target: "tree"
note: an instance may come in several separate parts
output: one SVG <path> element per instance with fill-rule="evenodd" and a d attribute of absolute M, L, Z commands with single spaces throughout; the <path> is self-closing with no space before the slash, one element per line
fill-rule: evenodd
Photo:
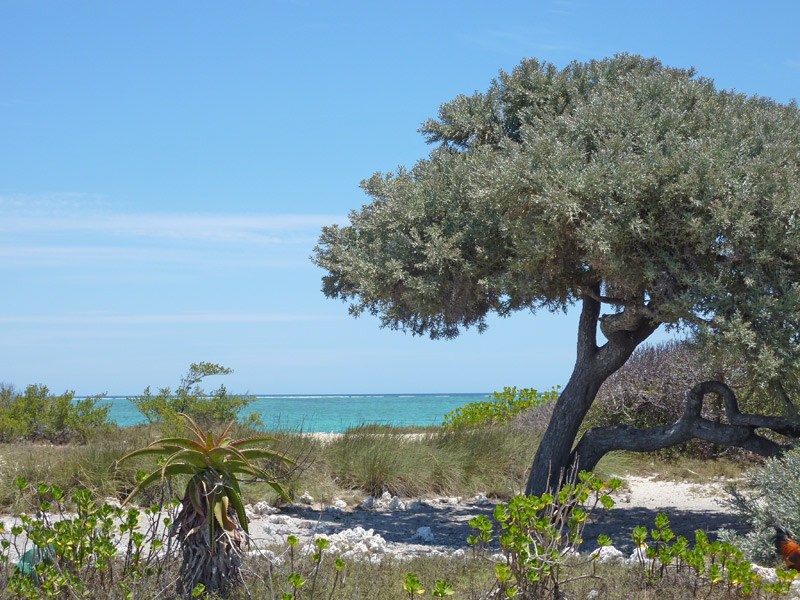
<path fill-rule="evenodd" d="M 650 447 L 666 441 L 658 431 L 595 430 L 572 450 L 578 430 L 601 384 L 659 327 L 688 329 L 728 352 L 741 352 L 751 368 L 789 402 L 786 373 L 797 372 L 800 326 L 800 114 L 797 106 L 716 89 L 711 80 L 695 76 L 695 71 L 665 67 L 657 60 L 622 54 L 606 60 L 572 64 L 560 71 L 550 64 L 526 59 L 510 73 L 501 72 L 486 93 L 460 96 L 440 107 L 438 118 L 424 122 L 421 131 L 436 148 L 410 170 L 374 175 L 361 185 L 373 201 L 350 214 L 351 226 L 324 228 L 312 260 L 329 272 L 322 280 L 325 295 L 351 302 L 350 313 L 377 315 L 384 327 L 446 339 L 473 325 L 483 332 L 489 312 L 505 316 L 519 310 L 562 311 L 579 304 L 576 363 L 533 462 L 527 493 L 538 493 L 554 487 L 566 468 L 593 468 L 600 451 L 628 446 L 631 439 Z M 726 430 L 715 436 L 740 445 L 757 427 L 743 422 L 731 394 L 728 403 L 741 431 Z M 692 412 L 684 423 L 694 435 L 706 431 L 699 413 Z M 704 393 L 722 391 L 714 385 L 698 390 L 700 403 Z"/>
<path fill-rule="evenodd" d="M 161 388 L 156 395 L 152 394 L 149 386 L 144 390 L 143 395 L 128 399 L 143 415 L 149 423 L 161 423 L 166 430 L 180 430 L 182 426 L 181 414 L 186 414 L 203 427 L 207 427 L 214 423 L 223 423 L 238 419 L 241 412 L 255 401 L 255 397 L 246 395 L 229 395 L 224 385 L 211 392 L 206 392 L 199 385 L 206 377 L 231 374 L 231 369 L 214 363 L 201 362 L 191 364 L 188 373 L 181 378 L 180 385 L 173 391 L 169 388 Z M 239 421 L 243 424 L 253 426 L 263 425 L 257 413 L 252 412 L 247 418 Z"/>

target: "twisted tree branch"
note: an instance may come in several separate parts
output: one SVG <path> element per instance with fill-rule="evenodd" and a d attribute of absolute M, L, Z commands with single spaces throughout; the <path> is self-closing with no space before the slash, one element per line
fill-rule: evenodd
<path fill-rule="evenodd" d="M 800 437 L 800 423 L 786 418 L 754 414 L 747 414 L 740 412 L 735 394 L 726 384 L 716 381 L 708 381 L 695 385 L 687 394 L 686 406 L 682 417 L 672 424 L 640 429 L 625 425 L 593 428 L 586 432 L 570 455 L 571 466 L 580 470 L 592 470 L 603 456 L 610 451 L 623 450 L 638 452 L 648 452 L 679 444 L 695 438 L 721 445 L 741 447 L 763 456 L 776 456 L 788 448 L 772 441 L 756 433 L 757 428 L 766 428 L 788 437 Z M 704 398 L 709 393 L 719 394 L 723 400 L 727 423 L 717 423 L 701 417 Z"/>

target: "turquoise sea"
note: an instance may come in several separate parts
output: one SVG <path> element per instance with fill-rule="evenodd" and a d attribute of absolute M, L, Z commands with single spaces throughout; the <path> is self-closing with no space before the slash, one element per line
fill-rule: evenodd
<path fill-rule="evenodd" d="M 394 394 L 372 395 L 326 395 L 256 396 L 256 400 L 244 413 L 257 412 L 268 430 L 275 430 L 313 432 L 342 432 L 349 428 L 365 424 L 384 424 L 396 426 L 423 425 L 440 425 L 445 414 L 468 403 L 487 399 L 489 394 L 470 393 L 466 394 Z M 112 404 L 109 418 L 123 427 L 144 422 L 144 418 L 125 397 L 109 397 L 104 400 Z"/>

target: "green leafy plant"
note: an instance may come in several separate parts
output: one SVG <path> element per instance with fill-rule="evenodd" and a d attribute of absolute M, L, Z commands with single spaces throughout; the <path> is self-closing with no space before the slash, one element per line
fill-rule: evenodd
<path fill-rule="evenodd" d="M 58 485 L 31 485 L 22 477 L 15 484 L 37 517 L 21 514 L 19 524 L 0 534 L 0 563 L 4 565 L 5 585 L 16 597 L 43 599 L 58 598 L 89 599 L 98 598 L 98 591 L 111 584 L 125 597 L 130 597 L 151 579 L 155 579 L 155 585 L 160 585 L 164 576 L 165 565 L 172 560 L 172 550 L 162 531 L 171 524 L 170 518 L 158 506 L 145 510 L 123 508 L 106 504 L 98 505 L 89 490 L 79 490 L 71 499 L 74 504 L 74 515 L 63 511 L 67 499 Z M 20 557 L 12 561 L 11 549 Z"/>
<path fill-rule="evenodd" d="M 572 579 L 564 567 L 566 558 L 582 544 L 582 533 L 588 518 L 598 507 L 607 510 L 615 504 L 607 492 L 617 490 L 622 482 L 616 478 L 605 482 L 590 473 L 583 472 L 572 476 L 556 495 L 546 494 L 539 496 L 516 496 L 507 504 L 497 504 L 493 514 L 495 525 L 484 515 L 473 517 L 468 524 L 478 533 L 468 538 L 468 543 L 484 554 L 495 533 L 505 562 L 495 566 L 495 585 L 490 594 L 497 590 L 501 597 L 544 598 L 559 598 L 559 588 Z M 599 545 L 610 545 L 611 539 L 598 540 Z M 591 557 L 586 561 L 595 563 Z"/>
<path fill-rule="evenodd" d="M 413 600 L 415 595 L 422 595 L 425 591 L 418 577 L 412 573 L 408 572 L 403 583 L 403 589 L 409 596 L 409 598 Z"/>
<path fill-rule="evenodd" d="M 434 585 L 432 592 L 432 596 L 439 598 L 443 598 L 451 596 L 455 594 L 453 587 L 450 583 L 445 580 L 437 580 Z"/>
<path fill-rule="evenodd" d="M 240 573 L 242 549 L 247 539 L 248 525 L 237 475 L 266 481 L 275 491 L 288 500 L 288 496 L 278 482 L 264 469 L 253 464 L 255 460 L 289 461 L 273 451 L 257 446 L 276 441 L 273 437 L 257 436 L 234 441 L 228 436 L 233 420 L 216 438 L 211 431 L 204 431 L 188 415 L 180 414 L 193 437 L 186 438 L 174 437 L 158 440 L 123 457 L 120 462 L 139 456 L 154 456 L 160 458 L 160 467 L 143 477 L 123 503 L 126 504 L 144 488 L 153 483 L 173 476 L 186 475 L 190 477 L 186 486 L 179 513 L 173 525 L 172 533 L 177 536 L 182 549 L 183 560 L 180 571 L 179 594 L 189 593 L 201 582 L 208 591 L 223 594 L 227 592 L 231 584 L 240 580 Z"/>
<path fill-rule="evenodd" d="M 636 557 L 645 573 L 649 586 L 663 585 L 668 576 L 690 577 L 693 597 L 707 598 L 716 591 L 720 591 L 726 597 L 749 597 L 760 598 L 788 593 L 791 583 L 797 576 L 797 571 L 776 569 L 777 582 L 764 582 L 759 574 L 755 572 L 750 562 L 745 559 L 742 551 L 732 544 L 724 541 L 711 542 L 703 531 L 698 530 L 695 534 L 696 544 L 692 547 L 684 536 L 675 536 L 669 526 L 669 520 L 664 513 L 659 513 L 655 520 L 655 527 L 649 531 L 643 526 L 636 527 L 631 536 L 637 548 Z"/>
<path fill-rule="evenodd" d="M 84 443 L 93 432 L 98 432 L 109 425 L 107 421 L 110 405 L 101 401 L 103 395 L 75 399 L 74 392 L 69 391 L 59 395 L 51 394 L 46 385 L 28 385 L 23 393 L 16 392 L 13 387 L 0 385 L 0 441 L 7 442 L 23 439 L 30 440 L 46 440 L 56 443 L 63 443 L 75 440 Z"/>
<path fill-rule="evenodd" d="M 162 388 L 153 396 L 148 385 L 141 396 L 128 399 L 142 413 L 149 423 L 162 423 L 167 430 L 175 430 L 180 428 L 181 422 L 180 414 L 187 414 L 200 424 L 206 427 L 216 423 L 226 423 L 239 418 L 240 413 L 256 399 L 251 396 L 229 395 L 224 385 L 211 392 L 204 391 L 199 385 L 202 380 L 211 376 L 231 374 L 232 369 L 216 364 L 207 362 L 191 363 L 188 373 L 182 377 L 179 385 L 174 391 L 169 388 Z M 257 413 L 251 413 L 241 423 L 250 426 L 262 425 Z"/>
<path fill-rule="evenodd" d="M 558 386 L 542 394 L 531 388 L 525 388 L 521 389 L 505 387 L 502 392 L 494 392 L 489 401 L 472 402 L 449 413 L 444 416 L 443 427 L 455 429 L 465 427 L 480 427 L 507 423 L 520 413 L 548 402 L 558 400 Z"/>

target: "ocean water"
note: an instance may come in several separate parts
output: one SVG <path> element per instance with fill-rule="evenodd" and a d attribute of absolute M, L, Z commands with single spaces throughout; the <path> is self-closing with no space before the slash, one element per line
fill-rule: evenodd
<path fill-rule="evenodd" d="M 268 430 L 279 431 L 327 432 L 343 432 L 348 428 L 366 424 L 381 424 L 397 426 L 422 425 L 440 425 L 445 414 L 468 403 L 486 400 L 489 394 L 472 393 L 468 394 L 406 394 L 358 395 L 256 396 L 256 400 L 243 413 L 257 412 Z M 145 422 L 144 418 L 126 398 L 111 397 L 104 399 L 111 404 L 109 419 L 121 426 L 127 426 Z"/>

